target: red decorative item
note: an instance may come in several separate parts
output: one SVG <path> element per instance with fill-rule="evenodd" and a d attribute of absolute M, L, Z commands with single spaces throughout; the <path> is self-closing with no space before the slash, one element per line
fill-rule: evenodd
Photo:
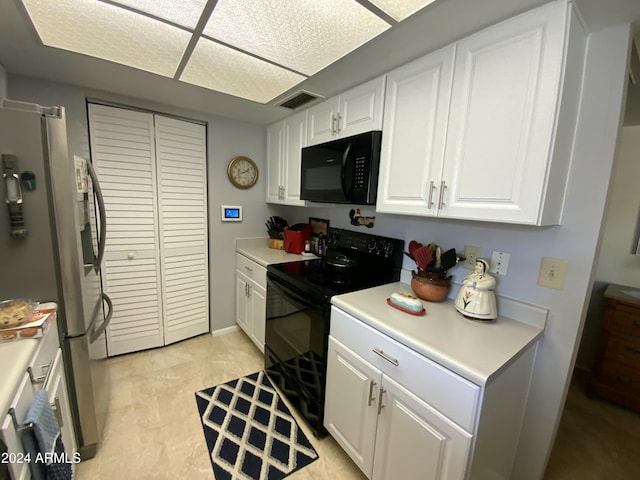
<path fill-rule="evenodd" d="M 430 263 L 432 262 L 433 258 L 432 252 L 428 246 L 421 246 L 412 253 L 413 256 L 418 266 L 421 270 L 425 270 Z"/>

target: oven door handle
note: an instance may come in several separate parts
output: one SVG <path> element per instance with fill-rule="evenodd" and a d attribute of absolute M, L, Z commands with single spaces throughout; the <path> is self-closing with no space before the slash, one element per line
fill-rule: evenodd
<path fill-rule="evenodd" d="M 307 298 L 305 298 L 303 294 L 299 294 L 295 289 L 285 284 L 280 280 L 274 277 L 268 277 L 268 285 L 269 283 L 278 290 L 280 294 L 293 300 L 297 303 L 304 305 L 306 307 L 320 309 L 322 308 L 320 306 L 313 303 Z"/>

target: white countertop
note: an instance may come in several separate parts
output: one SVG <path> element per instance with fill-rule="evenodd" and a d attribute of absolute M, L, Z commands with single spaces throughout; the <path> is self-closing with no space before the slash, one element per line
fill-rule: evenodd
<path fill-rule="evenodd" d="M 0 383 L 0 412 L 6 413 L 20 382 L 27 370 L 27 367 L 33 356 L 37 348 L 40 338 L 29 338 L 0 342 Z"/>
<path fill-rule="evenodd" d="M 246 239 L 236 239 L 236 252 L 241 254 L 249 258 L 264 267 L 270 264 L 290 262 L 304 260 L 317 257 L 304 256 L 300 254 L 296 254 L 288 253 L 283 250 L 268 248 L 268 238 L 246 238 Z"/>
<path fill-rule="evenodd" d="M 451 300 L 439 303 L 422 301 L 427 313 L 421 316 L 407 314 L 388 305 L 386 300 L 393 292 L 411 292 L 410 285 L 400 282 L 395 283 L 335 296 L 332 299 L 332 304 L 401 343 L 478 385 L 486 385 L 493 377 L 499 371 L 542 334 L 543 328 L 533 326 L 501 316 L 491 321 L 468 320 L 456 311 Z"/>

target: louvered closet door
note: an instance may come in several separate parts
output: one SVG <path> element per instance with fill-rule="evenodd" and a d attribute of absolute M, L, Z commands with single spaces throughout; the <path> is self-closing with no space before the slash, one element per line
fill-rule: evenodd
<path fill-rule="evenodd" d="M 107 331 L 107 349 L 110 356 L 163 345 L 161 278 L 157 227 L 154 125 L 152 115 L 123 109 L 90 104 L 89 109 L 91 153 L 104 195 L 108 221 L 105 258 L 102 271 L 103 287 L 114 302 L 113 316 Z"/>
<path fill-rule="evenodd" d="M 165 345 L 209 331 L 208 282 L 208 257 L 206 167 L 206 131 L 205 126 L 155 115 L 157 171 L 158 181 L 160 247 L 163 276 L 164 322 Z"/>

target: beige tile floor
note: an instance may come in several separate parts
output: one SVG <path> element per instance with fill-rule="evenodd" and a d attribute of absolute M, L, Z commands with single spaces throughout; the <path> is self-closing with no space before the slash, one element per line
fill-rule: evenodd
<path fill-rule="evenodd" d="M 107 479 L 111 480 L 148 479 L 214 479 L 195 401 L 194 392 L 263 369 L 263 357 L 253 343 L 239 330 L 218 336 L 205 335 L 165 347 L 107 359 L 107 369 L 110 375 L 111 385 L 109 409 L 101 446 L 96 456 L 77 465 L 75 479 L 80 480 Z M 315 480 L 332 478 L 343 480 L 364 480 L 364 476 L 331 437 L 316 440 L 302 421 L 297 419 L 319 454 L 319 459 L 288 477 L 294 480 Z"/>
<path fill-rule="evenodd" d="M 112 383 L 108 416 L 101 447 L 96 457 L 77 465 L 76 476 L 77 480 L 113 479 L 117 480 L 144 479 L 214 479 L 194 398 L 194 392 L 263 369 L 263 357 L 251 341 L 240 330 L 218 336 L 205 335 L 166 347 L 107 359 L 107 367 Z M 577 381 L 571 386 L 557 438 L 544 480 L 617 480 L 636 479 L 640 470 L 640 415 L 605 401 L 585 397 L 583 381 Z M 331 438 L 315 439 L 302 420 L 297 419 L 318 452 L 318 460 L 290 476 L 291 480 L 365 480 L 364 476 Z"/>

